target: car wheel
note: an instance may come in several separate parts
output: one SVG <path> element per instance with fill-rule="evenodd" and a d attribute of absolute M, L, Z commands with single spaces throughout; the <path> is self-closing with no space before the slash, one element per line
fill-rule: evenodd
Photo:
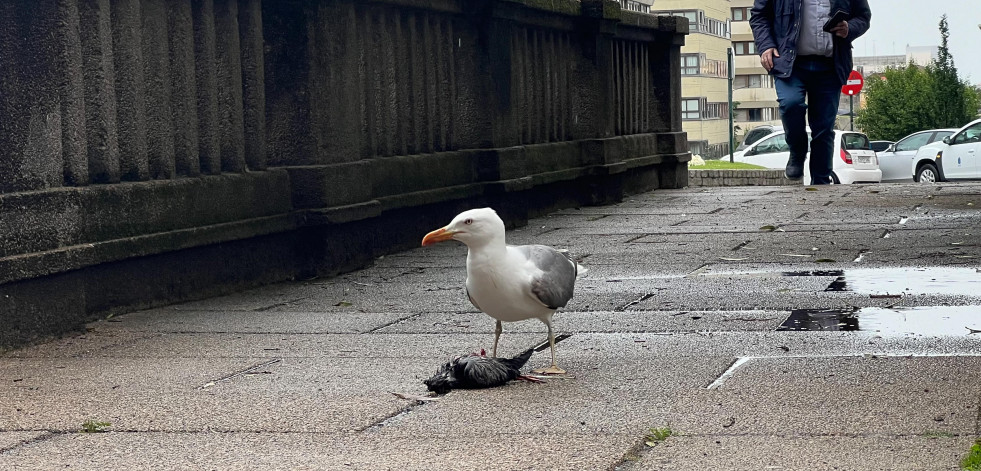
<path fill-rule="evenodd" d="M 933 183 L 939 181 L 939 173 L 936 166 L 930 163 L 926 163 L 918 169 L 914 179 L 916 182 L 920 182 Z"/>
<path fill-rule="evenodd" d="M 837 175 L 836 175 L 833 171 L 831 175 L 832 183 L 833 184 L 841 184 L 841 183 Z"/>

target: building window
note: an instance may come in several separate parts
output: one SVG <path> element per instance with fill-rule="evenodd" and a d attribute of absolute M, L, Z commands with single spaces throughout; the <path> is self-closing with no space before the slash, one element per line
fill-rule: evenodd
<path fill-rule="evenodd" d="M 709 103 L 705 97 L 698 98 L 686 98 L 682 99 L 682 118 L 685 120 L 704 120 L 728 118 L 727 111 L 729 106 L 727 102 L 713 103 Z"/>
<path fill-rule="evenodd" d="M 620 3 L 623 9 L 633 11 L 644 13 L 650 13 L 650 9 L 649 5 L 633 0 L 620 0 Z"/>
<path fill-rule="evenodd" d="M 733 85 L 734 89 L 753 88 L 773 88 L 773 81 L 772 76 L 766 75 L 739 75 L 734 78 Z"/>
<path fill-rule="evenodd" d="M 748 21 L 750 17 L 750 7 L 731 7 L 732 16 L 731 17 L 732 21 Z"/>
<path fill-rule="evenodd" d="M 696 99 L 682 99 L 682 118 L 686 120 L 696 120 L 700 119 L 700 99 L 694 98 Z"/>
<path fill-rule="evenodd" d="M 755 42 L 751 41 L 738 41 L 733 43 L 734 53 L 736 55 L 757 55 L 756 51 Z"/>
<path fill-rule="evenodd" d="M 699 66 L 699 54 L 681 54 L 681 75 L 698 75 L 700 69 Z"/>
<path fill-rule="evenodd" d="M 723 61 L 711 59 L 707 59 L 703 53 L 696 53 L 692 54 L 681 54 L 681 75 L 727 78 L 728 70 L 727 63 Z"/>
<path fill-rule="evenodd" d="M 693 33 L 702 33 L 728 39 L 731 37 L 731 31 L 729 19 L 723 21 L 708 17 L 705 14 L 703 10 L 681 10 L 679 11 L 663 11 L 657 12 L 658 15 L 665 16 L 678 16 L 687 18 L 689 20 L 690 30 Z"/>
<path fill-rule="evenodd" d="M 777 108 L 748 108 L 746 109 L 737 109 L 735 113 L 735 120 L 742 122 L 768 122 L 778 118 Z"/>

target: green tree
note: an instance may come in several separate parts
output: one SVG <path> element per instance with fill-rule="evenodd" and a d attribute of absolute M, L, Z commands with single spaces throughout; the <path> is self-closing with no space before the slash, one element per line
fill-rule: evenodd
<path fill-rule="evenodd" d="M 941 45 L 936 59 L 925 69 L 909 63 L 904 68 L 888 68 L 881 77 L 870 77 L 865 86 L 865 107 L 856 114 L 856 125 L 873 139 L 896 140 L 916 131 L 935 128 L 959 128 L 977 117 L 981 106 L 981 91 L 960 80 L 948 47 L 949 32 L 945 14 L 940 22 Z"/>
<path fill-rule="evenodd" d="M 970 103 L 966 100 L 969 86 L 958 78 L 957 69 L 948 47 L 949 31 L 946 15 L 942 15 L 939 25 L 941 42 L 936 59 L 926 68 L 932 79 L 934 98 L 933 102 L 934 109 L 933 113 L 935 127 L 954 128 L 962 126 L 971 120 L 976 115 L 977 107 L 970 109 Z"/>
<path fill-rule="evenodd" d="M 913 132 L 934 127 L 933 122 L 934 109 L 930 75 L 915 65 L 909 64 L 903 68 L 888 68 L 881 77 L 870 77 L 865 86 L 865 107 L 856 114 L 856 125 L 873 139 L 891 140 L 895 141 Z"/>

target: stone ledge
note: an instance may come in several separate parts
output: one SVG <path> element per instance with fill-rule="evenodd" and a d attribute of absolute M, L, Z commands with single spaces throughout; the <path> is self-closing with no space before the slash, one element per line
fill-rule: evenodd
<path fill-rule="evenodd" d="M 689 187 L 710 186 L 778 186 L 801 185 L 800 181 L 793 181 L 786 178 L 783 170 L 775 169 L 745 170 L 695 170 L 689 169 Z"/>

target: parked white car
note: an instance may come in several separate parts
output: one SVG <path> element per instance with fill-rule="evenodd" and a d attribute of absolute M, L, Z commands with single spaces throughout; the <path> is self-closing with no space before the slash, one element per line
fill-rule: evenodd
<path fill-rule="evenodd" d="M 945 137 L 952 135 L 958 129 L 933 129 L 910 134 L 891 145 L 885 150 L 877 153 L 883 181 L 904 180 L 908 181 L 914 176 L 910 170 L 913 160 L 919 148 L 930 143 L 940 141 Z"/>
<path fill-rule="evenodd" d="M 963 179 L 981 179 L 981 119 L 969 123 L 941 141 L 935 142 L 922 147 L 918 150 L 913 160 L 911 170 L 916 182 L 933 182 Z"/>
<path fill-rule="evenodd" d="M 875 152 L 871 150 L 870 143 L 866 135 L 858 132 L 835 130 L 835 136 L 833 152 L 833 170 L 832 179 L 835 184 L 868 183 L 877 183 L 881 181 L 882 175 Z M 783 131 L 777 131 L 748 147 L 742 153 L 736 152 L 733 158 L 734 162 L 742 162 L 775 169 L 785 169 L 790 155 Z M 804 165 L 804 184 L 810 184 L 809 155 Z"/>

